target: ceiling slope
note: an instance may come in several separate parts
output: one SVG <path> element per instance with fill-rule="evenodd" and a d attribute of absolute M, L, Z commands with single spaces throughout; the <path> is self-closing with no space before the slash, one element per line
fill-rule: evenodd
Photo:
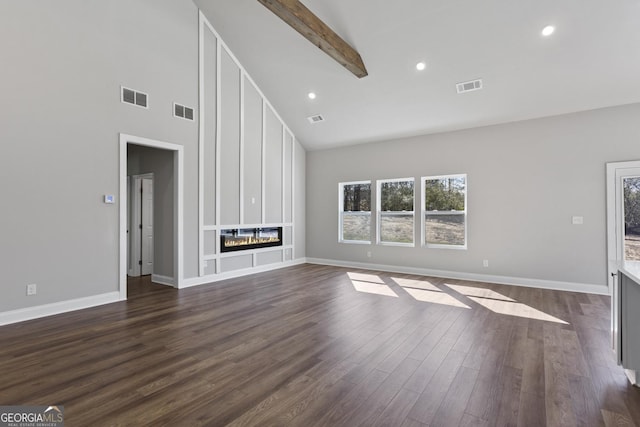
<path fill-rule="evenodd" d="M 307 7 L 360 53 L 370 75 L 358 80 L 341 66 L 305 40 L 256 0 L 194 0 L 303 145 L 310 150 L 475 127 L 640 102 L 640 85 L 636 82 L 640 71 L 640 0 L 605 2 L 598 0 L 547 0 L 516 2 L 509 0 L 486 0 L 482 2 L 443 0 L 304 0 Z M 455 84 L 482 78 L 483 89 L 458 95 Z M 556 31 L 549 37 L 541 36 L 541 30 L 548 25 L 555 25 Z M 312 124 L 306 118 L 318 114 L 324 117 L 324 122 Z M 422 60 L 427 68 L 419 72 L 414 65 Z M 318 95 L 312 101 L 306 96 L 311 91 Z"/>

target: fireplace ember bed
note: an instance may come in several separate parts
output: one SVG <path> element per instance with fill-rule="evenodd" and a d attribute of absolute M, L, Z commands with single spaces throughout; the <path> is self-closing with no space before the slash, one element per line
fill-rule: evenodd
<path fill-rule="evenodd" d="M 221 230 L 220 240 L 221 246 L 221 252 L 229 252 L 264 248 L 269 247 L 282 246 L 282 227 L 266 227 L 264 228 L 228 229 Z"/>

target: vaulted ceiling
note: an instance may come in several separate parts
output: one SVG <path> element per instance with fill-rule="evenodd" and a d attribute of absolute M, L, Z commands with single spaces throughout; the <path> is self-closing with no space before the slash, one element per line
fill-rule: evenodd
<path fill-rule="evenodd" d="M 521 0 L 302 0 L 303 4 L 360 53 L 369 75 L 360 80 L 304 38 L 256 0 L 194 0 L 303 145 L 311 150 L 489 125 L 631 103 L 640 102 L 640 0 Z M 462 94 L 456 93 L 456 83 L 483 79 L 483 89 Z M 553 25 L 556 31 L 547 38 L 540 33 L 546 25 Z M 311 124 L 306 117 L 321 114 L 326 121 Z M 415 69 L 418 62 L 427 63 L 424 71 Z M 310 91 L 317 95 L 313 101 L 307 97 Z"/>

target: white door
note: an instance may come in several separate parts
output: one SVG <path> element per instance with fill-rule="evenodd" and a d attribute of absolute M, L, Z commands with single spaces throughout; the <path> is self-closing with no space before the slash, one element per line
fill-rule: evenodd
<path fill-rule="evenodd" d="M 143 178 L 142 183 L 141 223 L 141 275 L 148 275 L 153 273 L 153 250 L 154 246 L 153 241 L 153 180 L 149 178 Z"/>
<path fill-rule="evenodd" d="M 131 240 L 129 248 L 129 267 L 128 275 L 132 277 L 137 277 L 143 275 L 153 274 L 153 253 L 154 249 L 153 238 L 153 174 L 147 174 L 145 175 L 136 175 L 132 176 L 132 182 L 129 212 L 130 217 L 128 231 L 128 236 Z"/>

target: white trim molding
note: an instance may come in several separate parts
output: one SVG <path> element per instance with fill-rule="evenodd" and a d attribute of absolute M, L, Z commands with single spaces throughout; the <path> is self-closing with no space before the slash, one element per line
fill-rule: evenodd
<path fill-rule="evenodd" d="M 337 260 L 314 258 L 306 258 L 306 263 L 313 264 L 352 268 L 366 269 L 387 272 L 411 274 L 457 280 L 464 280 L 518 286 L 574 292 L 602 295 L 609 295 L 609 291 L 607 285 L 600 285 L 526 278 L 449 271 L 401 266 L 385 265 L 369 263 L 349 262 Z"/>
<path fill-rule="evenodd" d="M 175 279 L 172 277 L 165 276 L 161 275 L 153 274 L 152 273 L 151 280 L 154 283 L 172 287 L 177 288 L 177 287 L 175 283 Z"/>
<path fill-rule="evenodd" d="M 54 315 L 88 308 L 111 303 L 117 302 L 121 300 L 119 291 L 116 291 L 108 293 L 59 302 L 36 306 L 29 307 L 0 313 L 0 326 L 15 323 L 21 322 Z"/>
<path fill-rule="evenodd" d="M 281 262 L 254 267 L 242 269 L 199 277 L 185 279 L 181 285 L 181 289 L 196 286 L 208 284 L 228 279 L 247 276 L 258 273 L 276 270 L 297 265 L 305 264 L 307 259 L 299 259 L 297 260 Z"/>

